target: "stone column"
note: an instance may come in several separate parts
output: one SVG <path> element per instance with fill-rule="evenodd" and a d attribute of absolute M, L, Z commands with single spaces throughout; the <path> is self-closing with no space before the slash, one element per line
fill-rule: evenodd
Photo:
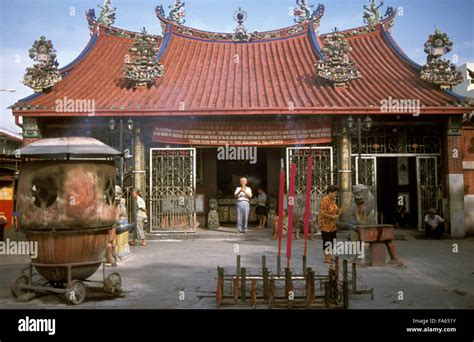
<path fill-rule="evenodd" d="M 143 131 L 137 123 L 135 130 L 134 143 L 134 188 L 139 190 L 147 197 L 145 194 L 146 188 L 146 165 L 145 161 L 146 155 L 145 147 L 143 143 Z"/>
<path fill-rule="evenodd" d="M 349 211 L 351 203 L 351 143 L 350 134 L 347 128 L 343 124 L 342 129 L 342 133 L 340 137 L 338 146 L 339 150 L 339 178 L 340 182 L 339 187 L 339 194 L 341 211 L 341 215 L 339 221 L 344 222 L 349 221 Z"/>
<path fill-rule="evenodd" d="M 461 132 L 462 116 L 450 116 L 448 121 L 446 150 L 447 164 L 448 207 L 451 231 L 452 238 L 465 238 L 464 210 L 464 180 L 462 158 Z"/>

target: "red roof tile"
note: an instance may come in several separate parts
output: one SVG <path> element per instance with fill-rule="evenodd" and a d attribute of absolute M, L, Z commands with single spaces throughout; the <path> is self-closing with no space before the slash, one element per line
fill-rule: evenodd
<path fill-rule="evenodd" d="M 458 107 L 456 97 L 438 89 L 420 79 L 419 70 L 397 53 L 382 25 L 376 26 L 372 32 L 348 36 L 349 43 L 353 47 L 352 58 L 358 65 L 362 78 L 349 82 L 347 88 L 335 89 L 326 81 L 316 76 L 315 62 L 319 59 L 316 46 L 312 43 L 309 24 L 302 24 L 279 31 L 280 38 L 241 42 L 203 38 L 206 34 L 196 29 L 191 37 L 181 26 L 173 26 L 169 42 L 160 60 L 165 68 L 165 75 L 150 88 L 127 89 L 123 84 L 122 70 L 125 56 L 132 43 L 132 39 L 107 33 L 103 27 L 90 51 L 78 62 L 68 69 L 70 73 L 49 92 L 33 98 L 27 104 L 44 108 L 40 110 L 13 110 L 15 115 L 87 115 L 83 113 L 54 113 L 56 99 L 94 99 L 96 115 L 200 115 L 285 114 L 380 113 L 380 101 L 389 97 L 397 99 L 420 99 L 423 113 L 461 113 L 467 109 Z M 324 42 L 325 36 L 317 37 L 319 44 Z M 166 40 L 159 38 L 159 44 L 163 45 Z"/>

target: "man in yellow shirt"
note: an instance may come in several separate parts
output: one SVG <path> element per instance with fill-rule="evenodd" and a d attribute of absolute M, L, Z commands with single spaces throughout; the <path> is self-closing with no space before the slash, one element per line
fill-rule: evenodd
<path fill-rule="evenodd" d="M 337 194 L 339 190 L 337 186 L 332 185 L 327 187 L 327 195 L 321 199 L 319 211 L 319 221 L 322 237 L 323 242 L 324 260 L 325 263 L 331 263 L 332 259 L 331 254 L 327 254 L 325 251 L 328 246 L 333 246 L 335 242 L 336 238 L 336 224 L 338 220 L 340 214 L 340 210 L 336 203 Z"/>

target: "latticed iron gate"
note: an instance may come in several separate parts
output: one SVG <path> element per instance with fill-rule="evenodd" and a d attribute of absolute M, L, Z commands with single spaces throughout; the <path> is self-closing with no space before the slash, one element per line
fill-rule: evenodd
<path fill-rule="evenodd" d="M 333 147 L 296 147 L 292 148 L 287 148 L 287 160 L 286 164 L 287 188 L 289 183 L 289 167 L 290 163 L 296 164 L 297 172 L 295 183 L 295 215 L 303 215 L 305 207 L 306 185 L 307 163 L 309 154 L 313 156 L 313 169 L 312 178 L 311 201 L 311 213 L 318 213 L 320 200 L 325 196 L 326 188 L 334 182 L 334 172 L 333 151 Z"/>
<path fill-rule="evenodd" d="M 151 232 L 194 232 L 196 219 L 195 206 L 195 200 L 196 148 L 151 148 L 150 153 L 150 227 Z"/>
<path fill-rule="evenodd" d="M 424 217 L 430 208 L 435 208 L 439 210 L 441 206 L 440 199 L 440 183 L 438 177 L 438 162 L 436 156 L 417 156 L 417 182 L 418 204 L 418 226 L 419 230 L 424 230 L 423 223 Z"/>
<path fill-rule="evenodd" d="M 370 156 L 366 157 L 362 157 L 360 161 L 358 157 L 352 157 L 352 184 L 362 184 L 368 187 L 374 196 L 375 202 L 374 212 L 377 213 L 377 185 L 376 181 L 377 169 L 376 157 Z M 376 215 L 376 223 L 378 223 L 378 215 Z M 359 163 L 361 163 L 360 171 L 359 168 Z"/>

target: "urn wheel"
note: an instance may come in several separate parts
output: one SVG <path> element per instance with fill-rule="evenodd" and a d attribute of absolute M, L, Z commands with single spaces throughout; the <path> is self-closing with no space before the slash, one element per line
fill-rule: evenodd
<path fill-rule="evenodd" d="M 122 283 L 121 276 L 117 273 L 111 273 L 104 281 L 104 291 L 111 294 L 117 294 L 121 292 L 122 290 Z"/>
<path fill-rule="evenodd" d="M 18 278 L 17 278 L 15 282 L 11 287 L 11 294 L 16 298 L 17 298 L 24 294 L 28 292 L 28 290 L 23 289 L 22 290 L 21 285 L 28 285 L 29 281 L 29 277 L 23 275 Z"/>
<path fill-rule="evenodd" d="M 66 288 L 65 294 L 67 302 L 71 304 L 77 305 L 81 304 L 84 300 L 86 296 L 86 287 L 83 282 L 82 282 L 78 280 L 73 280 L 70 285 L 69 284 Z"/>

